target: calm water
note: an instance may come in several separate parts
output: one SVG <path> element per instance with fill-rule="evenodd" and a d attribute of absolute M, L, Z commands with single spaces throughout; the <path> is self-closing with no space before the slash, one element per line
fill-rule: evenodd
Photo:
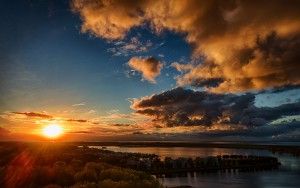
<path fill-rule="evenodd" d="M 172 147 L 167 148 L 161 147 L 119 147 L 111 146 L 106 149 L 119 152 L 133 152 L 157 154 L 162 158 L 167 157 L 177 158 L 180 157 L 194 157 L 201 156 L 199 157 L 233 154 L 249 155 L 268 156 L 276 156 L 283 165 L 278 170 L 254 172 L 238 172 L 216 173 L 191 173 L 180 175 L 174 175 L 174 177 L 170 177 L 158 178 L 164 185 L 169 187 L 183 185 L 188 185 L 194 187 L 209 187 L 216 188 L 220 187 L 229 188 L 238 188 L 243 187 L 248 188 L 255 188 L 266 187 L 271 188 L 300 187 L 300 159 L 286 154 L 273 154 L 266 150 L 241 149 L 219 148 L 194 148 Z"/>

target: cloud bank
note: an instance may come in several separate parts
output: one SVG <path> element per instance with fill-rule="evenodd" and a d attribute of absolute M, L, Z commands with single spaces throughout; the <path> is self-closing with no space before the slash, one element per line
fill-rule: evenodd
<path fill-rule="evenodd" d="M 213 125 L 229 126 L 232 128 L 241 128 L 246 129 L 269 125 L 274 121 L 280 118 L 287 116 L 300 115 L 300 102 L 280 105 L 276 107 L 257 107 L 254 105 L 255 95 L 250 93 L 241 95 L 227 94 L 217 94 L 204 91 L 196 91 L 185 89 L 179 87 L 162 93 L 135 99 L 132 102 L 131 108 L 137 113 L 150 117 L 154 122 L 162 124 L 168 127 L 181 126 L 198 126 L 209 127 Z"/>
<path fill-rule="evenodd" d="M 179 85 L 191 85 L 197 87 L 203 87 L 212 92 L 240 92 L 273 88 L 300 84 L 299 66 L 300 42 L 300 2 L 296 0 L 287 1 L 281 0 L 269 1 L 265 0 L 221 1 L 214 0 L 210 1 L 189 0 L 185 1 L 175 0 L 132 1 L 114 0 L 109 1 L 93 0 L 72 0 L 72 10 L 80 15 L 82 22 L 82 31 L 109 40 L 122 40 L 132 28 L 149 24 L 156 34 L 166 30 L 185 34 L 186 41 L 193 46 L 193 57 L 201 59 L 198 64 L 188 64 L 191 68 L 186 68 L 182 75 L 176 79 Z"/>
<path fill-rule="evenodd" d="M 136 114 L 149 117 L 158 128 L 171 128 L 188 127 L 191 131 L 193 127 L 202 127 L 211 130 L 198 133 L 202 135 L 220 136 L 224 135 L 235 136 L 241 135 L 250 136 L 271 136 L 299 132 L 299 120 L 274 125 L 273 123 L 281 118 L 298 115 L 300 111 L 300 101 L 273 107 L 258 107 L 254 105 L 255 97 L 254 91 L 278 91 L 287 88 L 298 88 L 300 84 L 300 26 L 300 1 L 294 0 L 287 1 L 281 0 L 270 1 L 266 0 L 237 0 L 223 1 L 213 0 L 209 1 L 199 0 L 142 0 L 138 1 L 126 0 L 72 0 L 72 10 L 79 15 L 82 21 L 81 31 L 111 41 L 123 41 L 131 29 L 138 27 L 149 27 L 155 34 L 159 34 L 167 30 L 179 34 L 192 46 L 192 62 L 178 63 L 173 63 L 172 67 L 182 73 L 175 78 L 179 87 L 171 90 L 133 100 L 131 106 Z M 144 79 L 155 84 L 155 78 L 159 75 L 163 65 L 154 58 L 146 58 L 134 57 L 127 62 L 131 68 L 141 73 Z M 204 91 L 197 91 L 181 88 L 187 86 L 204 89 Z M 135 50 L 133 46 L 126 46 L 126 51 L 129 47 Z"/>

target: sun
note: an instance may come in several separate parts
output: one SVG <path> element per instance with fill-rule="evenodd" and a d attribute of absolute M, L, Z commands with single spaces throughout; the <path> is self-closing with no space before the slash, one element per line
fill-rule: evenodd
<path fill-rule="evenodd" d="M 43 135 L 49 138 L 56 138 L 63 134 L 63 130 L 62 126 L 61 126 L 57 124 L 49 124 L 51 125 L 46 125 L 48 126 L 44 127 L 42 131 Z"/>

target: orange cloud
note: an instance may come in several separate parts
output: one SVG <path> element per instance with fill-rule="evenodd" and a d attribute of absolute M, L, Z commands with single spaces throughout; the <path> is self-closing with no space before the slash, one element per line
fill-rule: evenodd
<path fill-rule="evenodd" d="M 83 23 L 81 28 L 82 32 L 88 32 L 96 36 L 105 38 L 111 40 L 119 39 L 123 38 L 130 28 L 137 26 L 141 24 L 143 20 L 141 13 L 137 9 L 136 5 L 142 2 L 130 1 L 124 1 L 120 0 L 114 1 L 107 1 L 85 0 L 74 0 L 71 4 L 72 10 L 80 14 Z"/>
<path fill-rule="evenodd" d="M 85 119 L 67 119 L 68 122 L 74 122 L 81 123 L 85 123 L 89 121 Z"/>
<path fill-rule="evenodd" d="M 26 117 L 39 118 L 49 119 L 53 118 L 53 116 L 45 114 L 33 112 L 11 112 L 14 114 L 25 115 Z"/>
<path fill-rule="evenodd" d="M 278 88 L 283 86 L 300 85 L 300 77 L 298 73 L 300 69 L 300 65 L 298 62 L 300 59 L 300 35 L 287 37 L 280 37 L 277 33 L 272 33 L 264 38 L 257 38 L 255 43 L 250 47 L 246 47 L 231 50 L 232 55 L 227 54 L 227 56 L 223 55 L 223 60 L 215 59 L 210 61 L 206 60 L 203 64 L 195 65 L 188 70 L 179 70 L 185 73 L 177 78 L 177 83 L 180 85 L 192 85 L 198 87 L 205 87 L 214 92 L 240 92 L 252 90 L 261 90 L 273 88 Z M 208 81 L 214 81 L 213 85 Z"/>
<path fill-rule="evenodd" d="M 162 67 L 163 69 L 163 64 L 154 58 L 153 57 L 145 58 L 134 57 L 129 60 L 128 65 L 133 69 L 141 73 L 144 79 L 145 79 L 152 83 L 156 83 L 155 78 L 160 74 Z"/>
<path fill-rule="evenodd" d="M 117 0 L 106 1 L 96 0 L 84 1 L 80 0 L 73 0 L 72 6 L 74 11 L 79 13 L 83 22 L 81 31 L 88 32 L 99 37 L 111 40 L 124 38 L 130 29 L 148 23 L 154 31 L 158 33 L 166 29 L 172 31 L 185 34 L 186 41 L 193 46 L 193 57 L 202 59 L 202 63 L 184 71 L 183 75 L 177 78 L 178 85 L 191 85 L 204 87 L 214 92 L 240 92 L 252 90 L 258 90 L 300 84 L 299 66 L 300 42 L 300 2 L 296 0 L 286 1 L 279 0 L 271 1 L 263 0 L 259 1 L 247 0 L 240 1 L 234 0 L 230 1 L 178 0 L 129 1 Z"/>
<path fill-rule="evenodd" d="M 0 127 L 0 135 L 2 136 L 10 133 L 10 131 L 2 127 Z"/>
<path fill-rule="evenodd" d="M 144 127 L 145 117 L 139 115 L 133 114 L 122 114 L 117 111 L 119 110 L 114 110 L 107 114 L 108 115 L 89 117 L 91 118 L 81 118 L 61 117 L 51 114 L 52 115 L 35 112 L 5 112 L 0 115 L 0 123 L 4 127 L 0 126 L 0 135 L 6 139 L 14 139 L 17 134 L 28 134 L 29 138 L 31 134 L 39 136 L 41 128 L 45 125 L 52 123 L 56 123 L 62 125 L 66 133 L 69 134 L 81 133 L 82 134 L 86 133 L 90 133 L 96 136 L 102 135 L 125 134 L 129 134 L 137 130 L 143 130 L 149 128 L 145 125 Z"/>

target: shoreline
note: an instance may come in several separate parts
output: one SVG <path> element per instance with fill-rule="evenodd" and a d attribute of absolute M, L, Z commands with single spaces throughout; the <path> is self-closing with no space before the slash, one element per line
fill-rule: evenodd
<path fill-rule="evenodd" d="M 78 145 L 87 146 L 102 146 L 106 147 L 106 146 L 129 147 L 177 147 L 200 148 L 222 148 L 245 149 L 249 149 L 268 150 L 275 153 L 287 153 L 299 157 L 300 155 L 300 145 L 284 145 L 268 144 L 260 143 L 262 144 L 247 142 L 249 143 L 243 142 L 238 143 L 232 142 L 223 143 L 205 142 L 201 143 L 197 142 L 167 142 L 169 141 L 162 142 L 158 141 L 148 142 L 124 141 L 120 141 L 116 142 L 117 141 L 103 142 L 59 142 L 61 141 L 54 142 L 50 141 L 40 142 L 13 142 L 7 141 L 9 142 L 0 142 L 0 146 L 3 144 L 11 143 L 20 144 L 33 144 L 46 143 L 53 144 L 51 143 L 60 144 L 75 145 L 80 146 Z"/>
<path fill-rule="evenodd" d="M 243 149 L 249 149 L 268 150 L 274 153 L 285 153 L 290 154 L 294 156 L 300 157 L 300 146 L 288 145 L 278 145 L 262 144 L 240 143 L 186 143 L 158 142 L 86 142 L 80 143 L 80 142 L 76 144 L 79 144 L 93 146 L 108 146 L 129 147 L 180 147 L 201 148 L 222 148 Z"/>

